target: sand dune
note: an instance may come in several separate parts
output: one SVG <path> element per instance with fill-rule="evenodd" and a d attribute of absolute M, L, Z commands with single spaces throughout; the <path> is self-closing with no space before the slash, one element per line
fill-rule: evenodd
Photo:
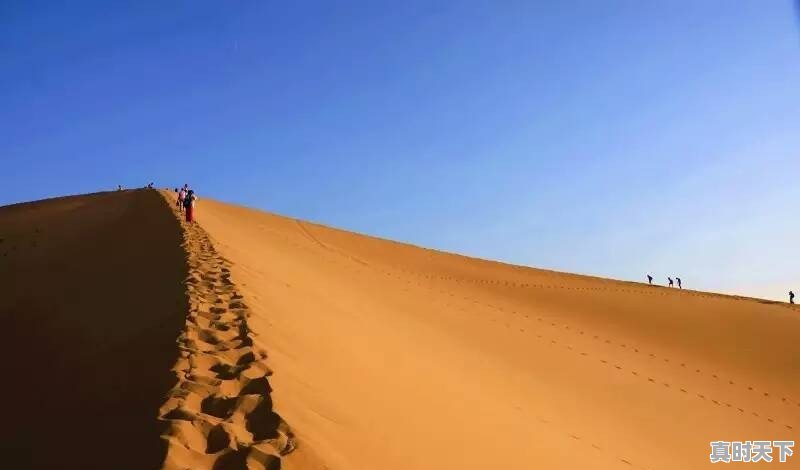
<path fill-rule="evenodd" d="M 1 285 L 11 287 L 0 299 L 6 334 L 2 344 L 11 379 L 2 399 L 17 426 L 3 431 L 4 456 L 21 455 L 29 463 L 16 468 L 309 469 L 690 469 L 708 467 L 709 440 L 800 440 L 800 311 L 784 304 L 538 270 L 464 257 L 359 235 L 206 199 L 198 203 L 198 226 L 177 223 L 169 192 L 137 191 L 68 198 L 0 208 Z M 797 455 L 785 468 L 800 466 Z"/>
<path fill-rule="evenodd" d="M 168 448 L 163 470 L 202 469 L 247 469 L 269 470 L 280 468 L 280 456 L 293 451 L 295 444 L 291 431 L 273 410 L 268 379 L 271 372 L 263 361 L 267 353 L 261 348 L 255 347 L 248 324 L 249 310 L 231 279 L 229 263 L 217 253 L 202 228 L 195 224 L 186 224 L 184 246 L 187 254 L 189 273 L 186 283 L 189 305 L 185 328 L 178 340 L 180 358 L 174 367 L 178 383 L 169 393 L 159 412 L 160 419 L 169 425 L 162 434 Z"/>
<path fill-rule="evenodd" d="M 275 406 L 298 437 L 299 449 L 284 460 L 288 468 L 308 449 L 331 469 L 604 468 L 688 469 L 709 466 L 709 440 L 797 440 L 800 427 L 800 311 L 781 304 L 551 272 L 462 257 L 363 236 L 204 199 L 199 209 L 200 220 L 218 251 L 231 261 L 231 270 L 254 314 L 249 323 L 269 355 Z"/>
<path fill-rule="evenodd" d="M 170 369 L 177 356 L 175 345 L 188 305 L 182 281 L 187 273 L 179 226 L 156 192 L 127 191 L 48 200 L 0 208 L 0 317 L 3 327 L 0 347 L 3 362 L 2 407 L 6 421 L 0 432 L 3 468 L 114 469 L 157 468 L 165 456 L 159 437 L 162 426 L 155 418 L 165 392 L 175 381 Z"/>

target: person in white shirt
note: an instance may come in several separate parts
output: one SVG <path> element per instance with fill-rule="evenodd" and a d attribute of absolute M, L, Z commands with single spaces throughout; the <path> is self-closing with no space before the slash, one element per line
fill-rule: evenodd
<path fill-rule="evenodd" d="M 184 188 L 181 188 L 179 192 L 178 193 L 177 204 L 179 208 L 179 211 L 183 211 L 184 207 L 184 200 L 186 196 L 186 192 Z"/>

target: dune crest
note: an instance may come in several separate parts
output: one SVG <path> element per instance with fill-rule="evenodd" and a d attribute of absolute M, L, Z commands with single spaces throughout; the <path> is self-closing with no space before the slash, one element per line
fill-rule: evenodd
<path fill-rule="evenodd" d="M 800 440 L 800 317 L 798 309 L 783 304 L 515 266 L 427 249 L 204 199 L 196 215 L 221 254 L 232 261 L 231 268 L 253 312 L 249 324 L 269 349 L 276 408 L 290 423 L 302 446 L 284 460 L 287 468 L 309 448 L 331 469 L 433 470 L 452 469 L 692 469 L 709 467 L 710 441 Z"/>
<path fill-rule="evenodd" d="M 295 448 L 294 438 L 286 423 L 273 411 L 268 378 L 272 373 L 264 362 L 267 352 L 255 345 L 248 325 L 249 309 L 232 281 L 228 262 L 217 253 L 204 230 L 197 225 L 183 223 L 185 239 L 183 243 L 188 259 L 189 275 L 185 282 L 189 299 L 189 310 L 184 331 L 177 341 L 181 356 L 173 368 L 178 380 L 159 412 L 160 418 L 169 425 L 162 436 L 168 444 L 164 470 L 203 469 L 226 469 L 272 470 L 280 468 L 280 458 Z"/>
<path fill-rule="evenodd" d="M 0 287 L 0 319 L 10 333 L 0 343 L 11 381 L 2 398 L 13 424 L 0 435 L 4 455 L 19 468 L 211 470 L 352 470 L 615 469 L 659 470 L 711 468 L 709 442 L 800 440 L 800 308 L 786 304 L 548 271 L 471 258 L 363 235 L 202 198 L 197 208 L 197 224 L 180 223 L 171 192 L 136 190 L 55 199 L 0 208 Z M 796 449 L 785 468 L 798 467 L 800 449 Z M 760 461 L 751 468 L 772 468 Z"/>

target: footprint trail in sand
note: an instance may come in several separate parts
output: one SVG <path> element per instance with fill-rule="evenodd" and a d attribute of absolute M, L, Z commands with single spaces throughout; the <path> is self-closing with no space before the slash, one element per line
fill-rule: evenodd
<path fill-rule="evenodd" d="M 161 438 L 167 441 L 167 453 L 163 470 L 235 469 L 264 470 L 280 468 L 280 458 L 295 448 L 295 440 L 287 425 L 272 409 L 271 390 L 268 379 L 272 371 L 265 365 L 266 352 L 255 344 L 248 326 L 249 309 L 231 279 L 229 262 L 217 253 L 205 231 L 196 224 L 184 224 L 184 247 L 188 257 L 189 276 L 186 280 L 190 308 L 184 331 L 178 340 L 180 357 L 173 369 L 179 380 L 158 413 L 167 426 Z"/>

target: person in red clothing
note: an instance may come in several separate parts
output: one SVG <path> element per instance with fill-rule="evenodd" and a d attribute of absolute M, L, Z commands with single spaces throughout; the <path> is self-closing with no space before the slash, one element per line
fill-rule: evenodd
<path fill-rule="evenodd" d="M 192 223 L 194 220 L 194 212 L 195 202 L 197 198 L 195 195 L 193 190 L 189 189 L 184 198 L 183 205 L 186 216 L 186 222 Z"/>

